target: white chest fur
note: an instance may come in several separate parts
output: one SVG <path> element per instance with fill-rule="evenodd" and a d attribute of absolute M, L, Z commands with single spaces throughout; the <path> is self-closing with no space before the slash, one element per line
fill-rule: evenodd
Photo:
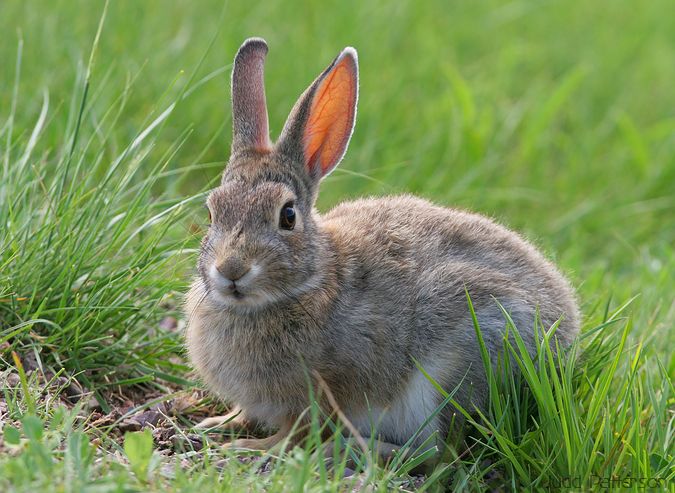
<path fill-rule="evenodd" d="M 393 443 L 402 444 L 419 432 L 418 436 L 413 442 L 413 446 L 419 446 L 427 440 L 434 432 L 438 431 L 439 420 L 437 415 L 433 416 L 424 427 L 424 422 L 434 414 L 442 399 L 432 382 L 420 371 L 416 369 L 406 386 L 404 392 L 388 406 L 384 407 L 376 406 L 371 406 L 369 410 L 356 413 L 348 413 L 348 418 L 361 434 L 365 437 L 372 436 L 374 432 L 380 439 Z M 426 372 L 434 379 L 438 378 L 440 374 L 432 365 L 422 365 Z"/>
<path fill-rule="evenodd" d="M 260 354 L 265 354 L 265 351 L 255 352 L 240 338 L 233 334 L 233 330 L 223 318 L 221 314 L 210 314 L 205 310 L 190 319 L 186 334 L 187 345 L 191 360 L 209 388 L 216 392 L 229 404 L 242 406 L 248 417 L 272 424 L 278 423 L 287 413 L 282 400 L 274 398 L 269 389 L 275 387 L 274 382 L 262 376 L 256 371 L 270 364 L 260 360 Z"/>

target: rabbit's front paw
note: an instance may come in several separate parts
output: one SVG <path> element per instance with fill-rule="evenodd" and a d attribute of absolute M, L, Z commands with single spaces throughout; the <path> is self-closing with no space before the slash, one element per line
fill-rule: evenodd
<path fill-rule="evenodd" d="M 235 407 L 232 411 L 225 415 L 206 418 L 194 426 L 195 429 L 204 430 L 216 428 L 223 430 L 244 430 L 252 428 L 252 423 L 244 418 L 241 408 Z"/>
<path fill-rule="evenodd" d="M 302 433 L 296 432 L 292 434 L 294 420 L 289 419 L 281 426 L 277 432 L 270 436 L 265 438 L 237 439 L 222 446 L 227 449 L 239 449 L 263 451 L 267 451 L 280 444 L 285 448 L 290 449 L 301 439 Z"/>

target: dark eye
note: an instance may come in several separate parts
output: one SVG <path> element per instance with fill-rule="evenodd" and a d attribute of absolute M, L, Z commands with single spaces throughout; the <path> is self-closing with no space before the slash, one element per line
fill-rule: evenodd
<path fill-rule="evenodd" d="M 207 206 L 208 220 L 210 225 L 212 221 L 212 216 L 211 211 Z"/>
<path fill-rule="evenodd" d="M 289 230 L 293 230 L 295 225 L 296 215 L 293 202 L 288 202 L 282 207 L 280 215 L 279 226 L 282 229 Z"/>

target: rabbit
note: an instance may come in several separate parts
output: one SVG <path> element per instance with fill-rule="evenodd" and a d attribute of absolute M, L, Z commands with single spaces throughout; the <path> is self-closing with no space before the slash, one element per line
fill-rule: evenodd
<path fill-rule="evenodd" d="M 559 321 L 556 336 L 561 347 L 571 344 L 578 332 L 580 316 L 575 294 L 568 280 L 532 245 L 517 234 L 479 214 L 443 207 L 411 195 L 364 198 L 340 204 L 324 215 L 314 209 L 321 180 L 334 170 L 345 154 L 355 124 L 358 96 L 358 61 L 356 49 L 347 46 L 297 100 L 276 143 L 270 141 L 263 75 L 268 46 L 262 38 L 249 38 L 237 51 L 232 72 L 233 135 L 230 158 L 219 185 L 206 199 L 210 222 L 200 250 L 196 277 L 186 297 L 186 343 L 190 359 L 207 387 L 234 406 L 230 415 L 205 419 L 198 427 L 225 426 L 235 428 L 260 425 L 278 431 L 264 438 L 238 439 L 227 446 L 265 451 L 294 436 L 313 395 L 329 415 L 339 410 L 355 431 L 384 451 L 394 452 L 409 441 L 415 446 L 444 439 L 458 414 L 452 405 L 434 414 L 444 399 L 434 383 L 454 393 L 455 400 L 467 409 L 486 409 L 488 393 L 487 380 L 466 294 L 470 295 L 486 346 L 493 358 L 502 346 L 506 323 L 500 304 L 510 315 L 531 353 L 537 344 L 534 327 L 538 316 L 546 328 Z"/>

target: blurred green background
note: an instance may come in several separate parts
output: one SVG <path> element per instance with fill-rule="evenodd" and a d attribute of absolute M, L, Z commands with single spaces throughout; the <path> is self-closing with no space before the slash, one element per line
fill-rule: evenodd
<path fill-rule="evenodd" d="M 356 47 L 360 57 L 361 89 L 356 131 L 341 167 L 323 185 L 318 208 L 325 210 L 340 200 L 365 194 L 416 193 L 440 202 L 483 212 L 522 232 L 554 257 L 580 288 L 586 311 L 611 295 L 620 300 L 642 293 L 640 320 L 651 325 L 647 333 L 673 322 L 673 245 L 675 241 L 675 22 L 670 1 L 630 2 L 548 1 L 544 2 L 348 1 L 331 4 L 314 0 L 250 2 L 244 1 L 112 1 L 107 12 L 91 78 L 89 124 L 91 129 L 120 96 L 128 100 L 103 152 L 111 160 L 190 83 L 201 83 L 177 107 L 155 144 L 152 155 L 160 156 L 190 128 L 191 132 L 170 166 L 226 161 L 229 150 L 229 67 L 238 46 L 247 36 L 263 36 L 271 47 L 265 71 L 272 137 L 276 137 L 296 97 L 346 44 Z M 77 93 L 104 5 L 98 1 L 27 1 L 0 3 L 0 20 L 5 40 L 0 46 L 0 108 L 5 115 L 11 105 L 18 43 L 23 43 L 15 132 L 28 133 L 41 108 L 43 90 L 49 91 L 50 109 L 41 152 L 58 147 L 78 103 Z M 222 170 L 216 163 L 207 169 L 166 180 L 158 193 L 182 196 L 204 190 Z M 195 207 L 195 223 L 204 212 Z"/>

